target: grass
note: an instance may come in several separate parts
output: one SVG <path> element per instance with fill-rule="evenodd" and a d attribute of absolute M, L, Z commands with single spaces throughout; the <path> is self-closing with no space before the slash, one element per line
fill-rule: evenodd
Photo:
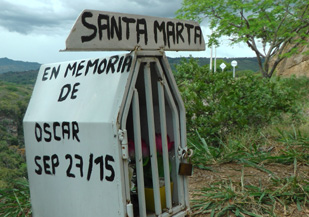
<path fill-rule="evenodd" d="M 308 216 L 309 212 L 309 170 L 302 170 L 309 167 L 309 117 L 309 107 L 307 90 L 309 86 L 309 79 L 301 79 L 291 78 L 289 87 L 295 89 L 302 87 L 299 93 L 299 111 L 296 118 L 294 114 L 287 113 L 260 129 L 247 128 L 243 131 L 232 131 L 223 138 L 218 138 L 219 142 L 215 145 L 210 145 L 205 138 L 196 131 L 196 136 L 188 138 L 188 144 L 194 151 L 192 162 L 194 166 L 211 172 L 216 172 L 215 167 L 220 167 L 229 164 L 236 164 L 239 168 L 238 175 L 234 177 L 224 174 L 228 177 L 209 182 L 204 182 L 200 189 L 195 192 L 191 205 L 194 215 L 209 216 L 279 216 L 285 215 L 298 216 L 292 213 L 297 212 Z M 14 188 L 0 189 L 0 216 L 31 216 L 31 209 L 28 180 L 22 179 L 12 184 Z M 275 165 L 282 170 L 280 174 L 276 173 L 269 165 Z M 292 167 L 292 172 L 283 173 L 288 167 Z M 258 176 L 263 174 L 267 179 Z M 250 170 L 254 172 L 252 176 Z"/>
<path fill-rule="evenodd" d="M 240 131 L 234 131 L 221 139 L 218 145 L 213 145 L 207 142 L 205 138 L 197 132 L 195 136 L 191 136 L 188 141 L 188 145 L 193 149 L 195 154 L 192 160 L 195 166 L 201 169 L 207 170 L 203 176 L 207 176 L 208 172 L 211 177 L 215 177 L 211 181 L 203 182 L 202 186 L 194 193 L 191 202 L 191 207 L 195 216 L 309 216 L 309 118 L 308 120 L 309 108 L 308 99 L 309 95 L 307 92 L 309 79 L 305 78 L 291 78 L 286 83 L 289 88 L 297 89 L 300 98 L 295 102 L 298 110 L 297 115 L 290 113 L 284 113 L 278 118 L 273 120 L 270 124 L 258 129 L 253 127 Z M 224 170 L 225 174 L 221 174 L 222 170 L 218 172 L 218 168 L 226 167 L 228 165 L 236 165 L 238 174 L 229 173 L 228 169 Z"/>
<path fill-rule="evenodd" d="M 275 134 L 267 135 L 264 131 L 269 129 L 262 130 L 257 134 L 253 132 L 248 132 L 241 135 L 237 133 L 227 138 L 225 142 L 221 141 L 220 146 L 214 147 L 207 144 L 206 140 L 197 133 L 197 137 L 199 141 L 190 141 L 190 145 L 195 151 L 195 156 L 192 161 L 200 168 L 211 170 L 212 166 L 217 165 L 222 165 L 230 163 L 235 163 L 242 167 L 241 174 L 238 180 L 232 179 L 223 179 L 216 182 L 206 184 L 206 186 L 198 190 L 194 196 L 192 201 L 192 208 L 194 215 L 221 216 L 278 216 L 278 210 L 284 210 L 284 213 L 288 215 L 290 207 L 296 207 L 299 212 L 305 211 L 308 207 L 309 195 L 309 175 L 305 173 L 299 173 L 299 166 L 309 167 L 309 134 L 301 131 L 292 125 L 288 131 L 286 127 L 284 131 L 277 128 Z M 258 184 L 252 184 L 248 175 L 244 173 L 244 167 L 248 167 L 256 169 L 262 172 L 267 176 L 270 177 L 269 181 L 259 180 Z M 293 174 L 289 176 L 280 176 L 268 169 L 268 165 L 278 165 L 284 170 L 288 165 L 293 165 Z"/>
<path fill-rule="evenodd" d="M 239 162 L 264 163 L 273 163 L 292 164 L 295 158 L 299 162 L 304 163 L 308 163 L 309 157 L 309 134 L 296 130 L 294 126 L 291 126 L 291 131 L 286 130 L 284 131 L 277 129 L 277 133 L 274 135 L 266 137 L 262 131 L 258 132 L 252 132 L 248 131 L 243 134 L 235 133 L 227 138 L 225 142 L 221 141 L 220 146 L 214 146 L 208 145 L 205 139 L 200 136 L 196 131 L 198 140 L 189 140 L 188 143 L 195 151 L 195 156 L 193 160 L 196 165 L 203 164 L 213 164 L 235 162 L 235 161 Z"/>
<path fill-rule="evenodd" d="M 236 216 L 276 216 L 275 210 L 279 208 L 285 211 L 287 215 L 290 204 L 295 204 L 299 212 L 307 206 L 308 206 L 309 192 L 309 184 L 308 180 L 302 179 L 294 175 L 286 178 L 272 178 L 270 183 L 266 186 L 260 183 L 259 185 L 245 184 L 246 181 L 244 173 L 242 169 L 242 174 L 239 181 L 237 182 L 230 180 L 225 180 L 209 184 L 208 186 L 203 188 L 195 195 L 195 199 L 191 201 L 193 205 L 192 207 L 195 215 L 204 214 L 208 214 L 211 216 L 228 216 L 232 214 Z M 298 171 L 296 167 L 294 171 Z"/>
<path fill-rule="evenodd" d="M 32 215 L 30 199 L 29 185 L 27 180 L 26 179 L 22 179 L 15 181 L 13 184 L 14 188 L 0 189 L 0 216 L 7 217 L 21 217 L 19 216 L 27 217 Z"/>
<path fill-rule="evenodd" d="M 239 183 L 225 182 L 225 181 L 213 184 L 208 187 L 203 188 L 199 195 L 202 199 L 192 201 L 194 204 L 192 208 L 199 211 L 194 214 L 209 214 L 212 216 L 226 216 L 232 213 L 237 216 L 263 216 L 267 215 L 275 216 L 274 211 L 277 204 L 286 210 L 288 205 L 292 202 L 296 202 L 297 206 L 301 211 L 308 199 L 308 195 L 299 183 L 295 186 L 295 178 L 291 178 L 286 181 L 286 185 L 282 186 L 275 192 L 270 188 L 275 186 L 274 185 L 267 188 L 260 186 L 249 185 L 239 186 Z M 288 191 L 283 192 L 282 190 L 286 190 L 289 187 Z M 279 184 L 285 183 L 280 180 Z"/>

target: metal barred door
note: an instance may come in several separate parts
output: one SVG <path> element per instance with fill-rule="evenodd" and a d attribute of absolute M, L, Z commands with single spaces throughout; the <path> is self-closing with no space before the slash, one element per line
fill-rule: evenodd
<path fill-rule="evenodd" d="M 172 74 L 165 56 L 145 57 L 144 55 L 141 57 L 137 56 L 137 59 L 121 120 L 121 127 L 120 134 L 124 135 L 126 141 L 122 142 L 123 148 L 128 150 L 128 158 L 125 158 L 124 165 L 124 171 L 126 182 L 126 197 L 129 205 L 133 208 L 134 216 L 185 216 L 189 211 L 189 207 L 186 177 L 178 174 L 179 165 L 183 159 L 181 153 L 186 149 L 185 114 L 184 107 Z"/>

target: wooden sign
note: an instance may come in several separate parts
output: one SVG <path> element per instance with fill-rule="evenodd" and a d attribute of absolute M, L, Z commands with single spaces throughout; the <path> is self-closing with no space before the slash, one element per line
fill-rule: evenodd
<path fill-rule="evenodd" d="M 84 10 L 78 18 L 69 35 L 66 41 L 66 51 L 106 51 L 129 50 L 129 51 L 137 49 L 146 50 L 158 50 L 162 49 L 165 51 L 198 51 L 205 50 L 205 44 L 201 28 L 197 22 L 144 16 L 108 12 L 91 10 Z"/>

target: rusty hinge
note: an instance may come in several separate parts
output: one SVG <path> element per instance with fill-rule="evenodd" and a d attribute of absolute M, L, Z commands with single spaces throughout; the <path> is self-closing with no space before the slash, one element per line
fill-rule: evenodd
<path fill-rule="evenodd" d="M 128 149 L 128 143 L 127 132 L 124 128 L 124 130 L 119 129 L 118 134 L 119 141 L 121 142 L 122 156 L 122 158 L 126 160 L 127 159 L 129 158 Z"/>

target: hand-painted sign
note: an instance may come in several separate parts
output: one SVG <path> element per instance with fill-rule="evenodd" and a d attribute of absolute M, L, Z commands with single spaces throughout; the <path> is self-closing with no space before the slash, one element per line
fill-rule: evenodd
<path fill-rule="evenodd" d="M 84 10 L 78 18 L 69 35 L 66 41 L 66 50 L 69 51 L 106 50 L 133 50 L 137 48 L 144 50 L 157 50 L 162 49 L 166 51 L 194 51 L 205 50 L 205 44 L 201 28 L 198 23 L 191 21 L 185 21 L 181 20 L 160 18 L 144 16 L 124 14 L 90 10 Z"/>
<path fill-rule="evenodd" d="M 87 59 L 76 61 L 42 65 L 39 72 L 37 80 L 24 120 L 24 127 L 28 173 L 30 185 L 32 205 L 34 216 L 99 216 L 103 213 L 107 216 L 120 216 L 122 196 L 118 147 L 117 130 L 113 128 L 111 123 L 120 107 L 127 83 L 133 67 L 133 55 L 118 55 L 107 58 Z"/>

